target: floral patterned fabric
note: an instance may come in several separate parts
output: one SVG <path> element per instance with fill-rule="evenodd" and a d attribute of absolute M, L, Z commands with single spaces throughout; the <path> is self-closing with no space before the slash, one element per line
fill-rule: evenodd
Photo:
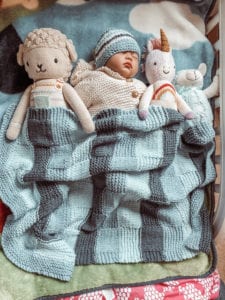
<path fill-rule="evenodd" d="M 214 271 L 212 274 L 205 278 L 200 278 L 177 280 L 170 281 L 151 285 L 132 287 L 125 287 L 102 290 L 92 292 L 80 295 L 66 297 L 64 298 L 58 298 L 58 300 L 211 300 L 218 299 L 219 295 L 220 285 L 220 278 L 218 272 Z"/>
<path fill-rule="evenodd" d="M 10 214 L 10 211 L 8 207 L 4 205 L 2 201 L 0 199 L 0 234 L 1 234 L 7 215 Z"/>

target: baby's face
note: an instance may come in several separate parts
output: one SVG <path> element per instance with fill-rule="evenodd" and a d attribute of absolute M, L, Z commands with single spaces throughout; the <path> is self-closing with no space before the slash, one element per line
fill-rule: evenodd
<path fill-rule="evenodd" d="M 128 51 L 126 52 L 120 52 L 114 55 L 107 61 L 106 66 L 114 71 L 119 73 L 119 74 L 125 78 L 131 78 L 135 76 L 137 74 L 139 65 L 139 58 L 137 53 L 135 52 Z"/>

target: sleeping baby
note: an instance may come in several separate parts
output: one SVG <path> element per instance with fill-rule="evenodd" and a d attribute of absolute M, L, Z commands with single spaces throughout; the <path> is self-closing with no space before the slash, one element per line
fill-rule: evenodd
<path fill-rule="evenodd" d="M 110 108 L 128 109 L 138 109 L 139 101 L 147 86 L 141 81 L 133 77 L 138 73 L 141 52 L 138 44 L 132 35 L 126 31 L 118 29 L 109 29 L 103 33 L 97 43 L 94 53 L 94 64 L 88 63 L 80 59 L 71 77 L 71 83 L 75 88 L 77 92 L 87 107 L 92 116 L 93 116 L 102 110 Z"/>

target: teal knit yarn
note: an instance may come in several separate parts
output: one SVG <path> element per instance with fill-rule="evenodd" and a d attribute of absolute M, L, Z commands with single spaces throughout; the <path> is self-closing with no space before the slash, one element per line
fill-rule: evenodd
<path fill-rule="evenodd" d="M 138 54 L 140 60 L 141 53 L 140 48 L 138 44 L 133 35 L 128 32 L 124 30 L 116 29 L 107 29 L 101 36 L 97 43 L 94 53 L 96 67 L 98 68 L 105 65 L 108 60 L 114 55 L 117 53 L 122 52 L 130 51 L 135 52 Z"/>

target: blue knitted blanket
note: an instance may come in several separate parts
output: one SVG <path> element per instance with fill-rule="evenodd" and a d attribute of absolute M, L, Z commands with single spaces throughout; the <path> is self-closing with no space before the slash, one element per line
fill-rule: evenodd
<path fill-rule="evenodd" d="M 21 134 L 16 141 L 8 141 L 4 136 L 15 106 L 11 104 L 2 121 L 0 133 L 0 196 L 13 213 L 8 217 L 2 236 L 2 245 L 5 254 L 13 263 L 25 270 L 64 280 L 70 280 L 75 265 L 92 264 L 180 261 L 194 256 L 201 252 L 209 253 L 211 241 L 211 225 L 204 199 L 204 187 L 215 179 L 215 172 L 211 157 L 214 149 L 214 131 L 211 124 L 203 119 L 190 121 L 184 120 L 181 114 L 173 110 L 150 106 L 148 118 L 144 121 L 139 119 L 136 110 L 127 111 L 111 109 L 100 112 L 95 118 L 96 134 L 88 135 L 82 131 L 78 120 L 72 111 L 62 108 L 38 109 L 30 108 L 23 126 Z"/>

